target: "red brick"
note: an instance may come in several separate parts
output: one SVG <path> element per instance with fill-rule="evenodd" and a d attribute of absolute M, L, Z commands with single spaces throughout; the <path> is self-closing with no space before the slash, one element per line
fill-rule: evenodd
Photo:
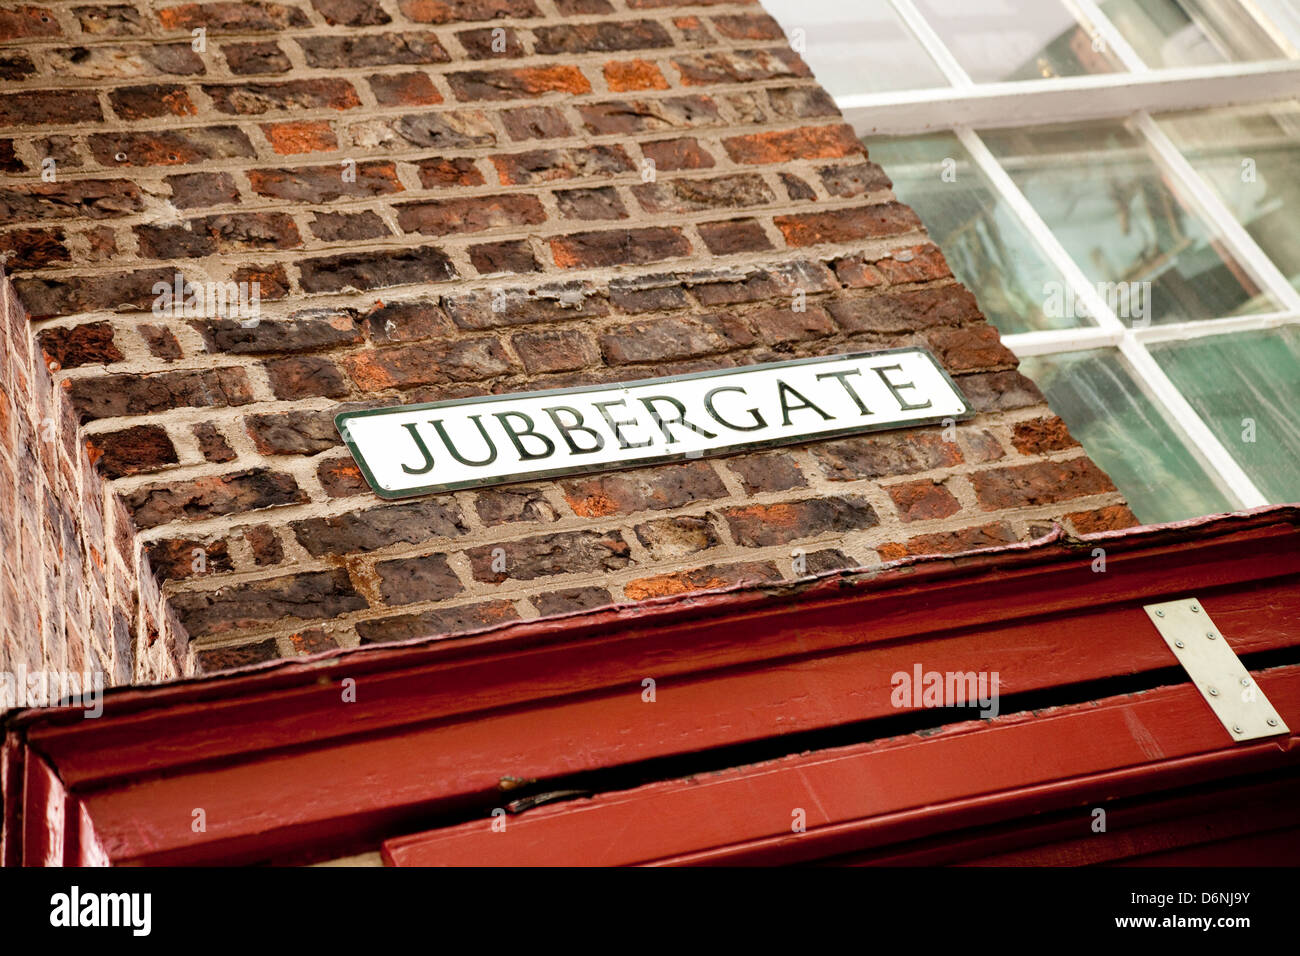
<path fill-rule="evenodd" d="M 850 128 L 842 125 L 771 131 L 727 138 L 723 140 L 723 146 L 734 161 L 749 164 L 766 164 L 800 160 L 849 156 L 859 153 L 862 148 Z"/>
<path fill-rule="evenodd" d="M 433 105 L 443 102 L 441 94 L 437 91 L 427 73 L 418 72 L 395 74 L 377 74 L 369 77 L 368 81 L 378 103 L 384 106 L 415 105 Z"/>
<path fill-rule="evenodd" d="M 591 91 L 590 83 L 577 66 L 563 65 L 542 66 L 486 71 L 473 71 L 447 74 L 447 79 L 456 97 L 463 101 L 475 101 L 520 99 L 552 93 L 583 94 Z"/>
<path fill-rule="evenodd" d="M 780 580 L 781 574 L 771 562 L 745 562 L 728 565 L 712 565 L 687 571 L 656 575 L 637 579 L 624 584 L 624 593 L 629 600 L 638 601 L 697 591 L 719 589 L 741 584 Z"/>
<path fill-rule="evenodd" d="M 635 265 L 688 255 L 691 251 L 690 243 L 678 228 L 653 227 L 631 230 L 577 233 L 551 239 L 550 244 L 556 265 L 561 268 L 581 268 L 620 265 Z"/>
<path fill-rule="evenodd" d="M 1085 456 L 1064 462 L 1042 461 L 1015 467 L 996 469 L 975 473 L 969 477 L 983 510 L 992 510 L 1048 504 L 1083 496 L 1115 491 L 1114 486 L 1103 472 Z"/>
<path fill-rule="evenodd" d="M 334 150 L 338 147 L 337 140 L 329 123 L 325 122 L 289 122 L 277 124 L 263 124 L 262 129 L 275 152 L 285 155 Z"/>
<path fill-rule="evenodd" d="M 1094 510 L 1068 513 L 1064 516 L 1079 534 L 1092 534 L 1111 531 L 1116 531 L 1138 526 L 1141 522 L 1126 505 L 1120 504 Z"/>
<path fill-rule="evenodd" d="M 655 65 L 645 60 L 636 59 L 625 61 L 610 61 L 604 65 L 603 72 L 608 89 L 613 92 L 621 92 L 669 88 L 669 83 Z"/>
<path fill-rule="evenodd" d="M 1025 455 L 1034 455 L 1058 451 L 1077 446 L 1078 442 L 1071 436 L 1064 421 L 1057 416 L 1033 418 L 1013 425 L 1012 443 L 1018 452 Z"/>
<path fill-rule="evenodd" d="M 815 213 L 784 215 L 775 217 L 774 222 L 790 246 L 803 246 L 884 237 L 906 233 L 922 228 L 920 220 L 910 208 L 899 203 L 884 203 L 871 206 L 841 209 Z"/>
<path fill-rule="evenodd" d="M 590 518 L 652 510 L 675 509 L 699 500 L 726 496 L 726 490 L 718 476 L 708 463 L 700 461 L 633 470 L 626 473 L 607 474 L 565 482 L 562 487 L 566 501 L 577 516 Z"/>
<path fill-rule="evenodd" d="M 918 481 L 889 486 L 888 491 L 903 521 L 931 520 L 947 517 L 958 512 L 962 506 L 957 500 L 943 485 L 930 481 Z"/>

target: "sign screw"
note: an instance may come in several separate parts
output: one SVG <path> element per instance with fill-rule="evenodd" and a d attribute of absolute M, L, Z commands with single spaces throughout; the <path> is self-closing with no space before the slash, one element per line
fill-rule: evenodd
<path fill-rule="evenodd" d="M 1267 725 L 1276 727 L 1278 723 L 1276 719 L 1272 718 L 1267 718 Z"/>
<path fill-rule="evenodd" d="M 1179 648 L 1184 648 L 1184 642 L 1180 640 L 1175 640 L 1175 646 Z"/>
<path fill-rule="evenodd" d="M 1216 635 L 1212 632 L 1207 632 L 1206 637 L 1211 640 L 1216 640 Z"/>
<path fill-rule="evenodd" d="M 1242 686 L 1249 686 L 1250 682 L 1249 678 L 1242 678 L 1240 682 Z"/>
<path fill-rule="evenodd" d="M 1234 733 L 1238 734 L 1243 733 L 1241 729 L 1238 725 L 1234 725 L 1232 729 Z"/>
<path fill-rule="evenodd" d="M 1216 688 L 1212 687 L 1208 688 L 1209 696 L 1218 696 L 1218 692 Z"/>
<path fill-rule="evenodd" d="M 1158 617 L 1164 617 L 1164 612 L 1161 610 L 1156 610 L 1154 614 Z"/>
<path fill-rule="evenodd" d="M 1190 606 L 1191 613 L 1199 613 L 1199 607 L 1194 604 Z"/>

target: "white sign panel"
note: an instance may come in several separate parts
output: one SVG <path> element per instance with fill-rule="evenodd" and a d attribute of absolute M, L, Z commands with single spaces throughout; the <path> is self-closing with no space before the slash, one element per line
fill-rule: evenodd
<path fill-rule="evenodd" d="M 392 498 L 689 459 L 894 428 L 969 418 L 973 413 L 967 401 L 931 353 L 918 347 L 796 360 L 673 377 L 588 387 L 484 397 L 338 414 L 336 424 L 372 489 L 383 498 Z"/>

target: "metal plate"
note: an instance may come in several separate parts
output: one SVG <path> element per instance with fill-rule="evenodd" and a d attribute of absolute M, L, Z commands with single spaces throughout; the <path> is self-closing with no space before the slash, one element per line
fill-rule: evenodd
<path fill-rule="evenodd" d="M 1237 656 L 1198 600 L 1190 598 L 1145 606 L 1144 609 L 1211 709 L 1234 740 L 1245 741 L 1290 733 L 1289 729 Z"/>

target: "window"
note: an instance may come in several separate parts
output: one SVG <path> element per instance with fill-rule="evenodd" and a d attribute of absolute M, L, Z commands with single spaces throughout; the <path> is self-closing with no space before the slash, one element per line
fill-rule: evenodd
<path fill-rule="evenodd" d="M 853 41 L 853 31 L 826 32 L 844 6 L 833 0 L 766 0 L 766 4 L 893 180 L 896 194 L 915 209 L 952 266 L 1090 455 L 1109 472 L 1143 522 L 1165 521 L 1300 499 L 1300 102 L 1300 0 L 858 0 L 853 18 L 896 31 L 887 62 Z"/>

